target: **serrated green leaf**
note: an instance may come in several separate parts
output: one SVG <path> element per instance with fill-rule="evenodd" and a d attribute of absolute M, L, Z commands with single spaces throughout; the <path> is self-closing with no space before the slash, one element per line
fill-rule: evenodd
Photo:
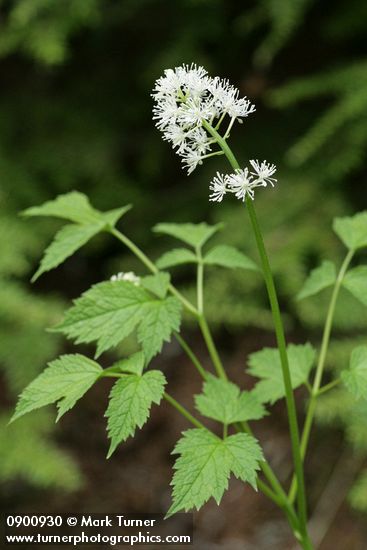
<path fill-rule="evenodd" d="M 262 452 L 255 438 L 246 434 L 231 435 L 223 440 L 207 430 L 203 429 L 192 429 L 183 433 L 182 437 L 178 442 L 172 454 L 180 455 L 176 461 L 174 467 L 176 471 L 172 479 L 173 491 L 173 502 L 167 514 L 167 518 L 181 510 L 187 511 L 194 508 L 199 509 L 212 497 L 219 503 L 225 491 L 228 487 L 228 481 L 231 473 L 245 482 L 250 482 L 256 489 L 256 472 L 259 468 L 259 463 L 262 459 Z"/>
<path fill-rule="evenodd" d="M 362 212 L 350 217 L 336 218 L 333 223 L 333 229 L 349 250 L 355 250 L 359 248 L 367 246 L 367 212 Z"/>
<path fill-rule="evenodd" d="M 221 224 L 213 225 L 211 226 L 205 223 L 196 224 L 186 223 L 182 224 L 166 223 L 158 223 L 153 229 L 154 232 L 169 235 L 190 245 L 195 248 L 203 246 L 222 226 Z"/>
<path fill-rule="evenodd" d="M 138 340 L 141 344 L 148 362 L 158 353 L 161 351 L 163 343 L 169 341 L 172 333 L 179 330 L 181 321 L 181 315 L 182 307 L 180 302 L 174 297 L 169 297 L 163 300 L 152 302 L 146 307 L 139 325 L 137 334 Z"/>
<path fill-rule="evenodd" d="M 208 265 L 213 265 L 230 268 L 237 268 L 253 270 L 258 270 L 257 265 L 248 257 L 240 251 L 233 246 L 223 245 L 219 245 L 210 250 L 204 257 L 204 263 Z"/>
<path fill-rule="evenodd" d="M 120 443 L 126 440 L 129 436 L 133 436 L 137 427 L 141 428 L 145 423 L 149 416 L 151 407 L 153 403 L 159 404 L 163 396 L 166 381 L 162 372 L 154 370 L 147 372 L 141 376 L 133 374 L 124 376 L 116 382 L 111 391 L 109 405 L 105 414 L 108 419 L 108 434 L 111 441 L 110 447 L 107 458 L 109 458 Z"/>
<path fill-rule="evenodd" d="M 55 330 L 75 340 L 77 344 L 97 342 L 97 356 L 110 348 L 114 347 L 138 328 L 138 337 L 148 362 L 154 354 L 159 352 L 164 342 L 168 340 L 172 332 L 178 330 L 181 317 L 181 304 L 176 298 L 170 297 L 163 300 L 156 298 L 144 288 L 129 281 L 107 281 L 95 285 L 74 302 L 74 306 L 67 311 L 63 321 Z"/>
<path fill-rule="evenodd" d="M 159 269 L 164 269 L 178 265 L 193 263 L 197 263 L 197 258 L 195 254 L 190 250 L 183 248 L 176 248 L 165 253 L 157 260 L 156 264 Z"/>
<path fill-rule="evenodd" d="M 76 402 L 81 398 L 96 381 L 104 370 L 95 362 L 84 356 L 77 354 L 72 355 L 64 355 L 49 364 L 48 368 L 27 386 L 20 396 L 12 421 L 31 411 L 53 403 L 57 402 L 58 411 L 57 420 L 66 412 L 74 406 Z"/>
<path fill-rule="evenodd" d="M 265 348 L 260 351 L 254 353 L 250 355 L 248 372 L 252 375 L 261 379 L 256 385 L 253 392 L 260 402 L 267 403 L 265 402 L 273 403 L 285 396 L 285 392 L 279 353 L 276 348 Z M 314 348 L 310 344 L 300 345 L 294 345 L 292 344 L 287 347 L 287 351 L 292 383 L 294 389 L 306 382 L 314 362 L 316 353 Z"/>
<path fill-rule="evenodd" d="M 316 294 L 322 290 L 334 284 L 336 280 L 336 269 L 334 264 L 330 261 L 324 260 L 320 266 L 316 268 L 311 271 L 309 276 L 306 280 L 303 287 L 297 296 L 297 299 L 300 300 L 305 298 Z"/>
<path fill-rule="evenodd" d="M 261 419 L 266 415 L 266 411 L 263 406 L 251 392 L 241 392 L 239 387 L 231 382 L 217 378 L 209 374 L 203 386 L 203 392 L 195 397 L 195 402 L 197 410 L 204 416 L 214 419 L 227 425 L 238 422 Z"/>
<path fill-rule="evenodd" d="M 348 291 L 352 293 L 355 298 L 365 305 L 367 305 L 367 266 L 359 266 L 348 271 L 343 280 L 342 284 Z"/>
<path fill-rule="evenodd" d="M 359 346 L 352 351 L 349 369 L 342 371 L 341 376 L 342 381 L 349 391 L 353 394 L 356 399 L 360 399 L 362 398 L 367 400 L 367 346 Z"/>
<path fill-rule="evenodd" d="M 159 273 L 157 274 L 148 276 L 141 278 L 141 282 L 142 286 L 156 296 L 162 299 L 166 297 L 170 281 L 170 277 L 168 273 Z"/>
<path fill-rule="evenodd" d="M 111 368 L 118 370 L 122 372 L 132 374 L 141 375 L 144 369 L 145 363 L 146 361 L 144 353 L 140 351 L 135 353 L 128 358 L 124 358 L 120 360 L 113 364 Z"/>
<path fill-rule="evenodd" d="M 39 278 L 41 274 L 50 270 L 58 266 L 85 244 L 101 230 L 101 226 L 97 223 L 92 225 L 66 225 L 58 231 L 54 239 L 45 251 L 45 252 L 38 269 L 32 278 L 32 282 Z"/>
<path fill-rule="evenodd" d="M 55 200 L 49 201 L 39 206 L 29 208 L 23 212 L 23 215 L 28 216 L 46 216 L 62 218 L 80 224 L 92 224 L 100 220 L 100 213 L 92 207 L 87 197 L 81 193 L 73 191 L 69 193 L 58 196 Z"/>

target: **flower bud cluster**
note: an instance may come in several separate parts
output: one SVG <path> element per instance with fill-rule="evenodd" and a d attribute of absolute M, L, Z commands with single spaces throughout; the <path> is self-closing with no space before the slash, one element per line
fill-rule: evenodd
<path fill-rule="evenodd" d="M 120 272 L 115 275 L 112 276 L 110 280 L 113 282 L 120 281 L 126 281 L 131 282 L 135 285 L 138 286 L 140 283 L 140 277 L 136 276 L 134 272 Z"/>

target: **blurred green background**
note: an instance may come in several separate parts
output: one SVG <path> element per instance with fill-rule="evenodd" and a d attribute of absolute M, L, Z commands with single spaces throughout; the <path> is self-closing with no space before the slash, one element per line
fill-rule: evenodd
<path fill-rule="evenodd" d="M 211 74 L 227 78 L 255 103 L 258 111 L 232 132 L 231 145 L 244 164 L 251 158 L 265 159 L 278 165 L 277 189 L 257 193 L 256 204 L 271 256 L 290 337 L 317 340 L 328 296 L 297 303 L 294 298 L 309 270 L 325 258 L 340 261 L 343 250 L 331 230 L 332 217 L 361 210 L 367 207 L 366 178 L 367 114 L 367 4 L 361 0 L 318 2 L 310 0 L 258 0 L 243 2 L 229 0 L 0 0 L 0 251 L 0 365 L 1 369 L 0 474 L 6 499 L 19 487 L 35 487 L 52 491 L 73 491 L 83 486 L 85 476 L 74 454 L 58 441 L 50 413 L 32 414 L 7 429 L 6 424 L 17 394 L 66 344 L 44 330 L 58 320 L 66 303 L 92 284 L 120 270 L 141 269 L 135 261 L 108 238 L 98 239 L 56 271 L 49 274 L 31 287 L 28 281 L 56 225 L 48 221 L 24 222 L 18 215 L 21 210 L 74 189 L 86 193 L 97 208 L 108 209 L 132 202 L 135 208 L 121 223 L 126 233 L 156 259 L 166 244 L 149 230 L 158 221 L 227 222 L 219 239 L 234 244 L 255 258 L 256 253 L 243 208 L 230 199 L 219 206 L 208 203 L 208 184 L 217 169 L 227 170 L 224 160 L 210 159 L 187 178 L 177 158 L 152 124 L 150 90 L 165 68 L 193 62 L 204 65 Z M 219 335 L 241 341 L 242 334 L 261 335 L 272 327 L 261 282 L 249 274 L 244 285 L 243 274 L 235 273 L 225 278 L 220 270 L 207 278 L 207 311 Z M 366 340 L 367 311 L 345 295 L 337 312 L 337 340 L 330 361 L 330 368 L 340 368 L 355 340 Z M 320 416 L 323 421 L 345 428 L 346 439 L 363 457 L 367 450 L 367 409 L 350 412 L 350 406 L 337 394 Z M 362 473 L 351 495 L 354 507 L 367 510 L 367 475 Z M 175 276 L 191 293 L 191 271 L 178 270 Z"/>

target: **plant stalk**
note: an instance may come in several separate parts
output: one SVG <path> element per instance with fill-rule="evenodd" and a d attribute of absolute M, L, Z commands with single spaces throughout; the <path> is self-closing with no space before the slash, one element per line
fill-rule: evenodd
<path fill-rule="evenodd" d="M 349 250 L 342 264 L 336 280 L 328 309 L 321 345 L 320 353 L 315 375 L 312 391 L 304 425 L 301 441 L 301 454 L 303 461 L 306 454 L 316 408 L 317 397 L 318 397 L 325 365 L 335 311 L 337 301 L 341 287 L 345 274 L 354 255 L 354 250 Z M 289 498 L 293 503 L 297 489 L 297 480 L 293 478 L 289 494 Z"/>
<path fill-rule="evenodd" d="M 280 356 L 283 377 L 286 394 L 286 400 L 292 449 L 295 471 L 297 482 L 298 510 L 300 522 L 302 538 L 307 541 L 308 537 L 307 532 L 307 508 L 304 479 L 303 465 L 301 455 L 299 430 L 295 403 L 286 348 L 286 344 L 283 325 L 280 312 L 278 300 L 270 265 L 260 228 L 252 201 L 247 197 L 246 202 L 260 257 L 274 323 L 276 337 Z M 203 127 L 216 139 L 234 170 L 239 169 L 240 165 L 227 143 L 210 124 L 203 120 Z"/>

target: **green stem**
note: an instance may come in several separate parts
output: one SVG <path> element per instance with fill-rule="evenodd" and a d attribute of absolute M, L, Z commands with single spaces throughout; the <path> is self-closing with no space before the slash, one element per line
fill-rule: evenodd
<path fill-rule="evenodd" d="M 264 460 L 260 464 L 262 471 L 272 488 L 277 497 L 277 504 L 283 509 L 294 532 L 299 532 L 299 521 L 292 505 L 289 500 L 287 495 L 279 481 L 268 462 Z M 243 431 L 254 437 L 253 431 L 247 422 L 243 422 L 236 424 L 236 429 L 239 431 Z"/>
<path fill-rule="evenodd" d="M 298 509 L 303 537 L 307 537 L 307 508 L 304 479 L 303 466 L 301 455 L 299 430 L 295 403 L 286 348 L 286 344 L 283 325 L 280 312 L 278 300 L 270 265 L 266 250 L 254 207 L 252 201 L 247 196 L 246 203 L 255 237 L 262 265 L 264 277 L 274 322 L 275 331 L 280 357 L 285 390 L 292 450 L 298 489 L 297 493 L 298 497 Z M 203 120 L 203 125 L 211 135 L 215 138 L 227 157 L 233 169 L 239 169 L 240 165 L 227 143 L 210 124 Z"/>
<path fill-rule="evenodd" d="M 199 421 L 184 407 L 174 399 L 171 395 L 166 392 L 164 394 L 164 399 L 169 403 L 193 425 L 198 428 L 203 429 L 208 429 Z"/>
<path fill-rule="evenodd" d="M 208 373 L 207 372 L 202 365 L 199 360 L 190 347 L 187 343 L 179 333 L 175 333 L 175 337 L 179 343 L 198 371 L 204 380 L 208 379 L 207 378 Z"/>
<path fill-rule="evenodd" d="M 211 358 L 219 378 L 223 379 L 227 379 L 227 376 L 220 358 L 213 340 L 209 327 L 205 318 L 202 314 L 198 318 L 198 322 L 205 341 Z"/>
<path fill-rule="evenodd" d="M 354 250 L 350 250 L 347 254 L 342 264 L 335 283 L 328 310 L 323 334 L 319 358 L 317 366 L 310 400 L 307 412 L 301 440 L 301 454 L 303 460 L 306 454 L 316 408 L 316 403 L 322 380 L 330 338 L 336 305 L 343 279 L 354 254 Z M 297 480 L 293 478 L 289 494 L 291 502 L 294 500 L 297 489 Z"/>
<path fill-rule="evenodd" d="M 108 231 L 113 235 L 141 260 L 142 263 L 154 274 L 158 273 L 159 271 L 155 265 L 146 255 L 142 250 L 138 247 L 125 235 L 116 229 L 112 228 Z M 168 288 L 171 293 L 177 297 L 186 308 L 190 312 L 197 318 L 198 313 L 197 309 L 192 305 L 171 283 Z"/>
<path fill-rule="evenodd" d="M 317 396 L 319 396 L 323 394 L 332 389 L 341 383 L 341 379 L 339 378 L 334 380 L 320 388 L 317 394 Z"/>
<path fill-rule="evenodd" d="M 202 256 L 201 248 L 197 247 L 196 251 L 197 259 L 198 259 L 197 266 L 197 308 L 201 316 L 204 312 L 204 290 L 203 292 L 204 285 L 204 264 Z"/>

